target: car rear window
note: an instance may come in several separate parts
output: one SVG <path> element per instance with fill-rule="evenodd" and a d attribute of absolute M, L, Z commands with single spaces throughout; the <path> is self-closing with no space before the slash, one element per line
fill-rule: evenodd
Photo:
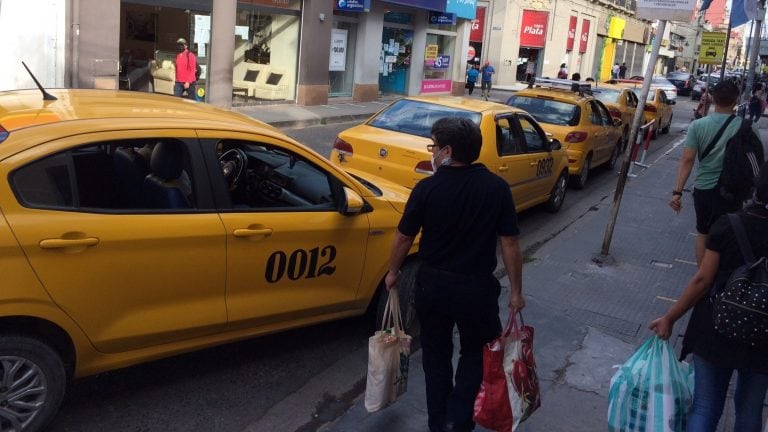
<path fill-rule="evenodd" d="M 681 80 L 685 80 L 689 79 L 690 75 L 685 73 L 671 73 L 666 76 L 666 78 L 671 79 Z"/>
<path fill-rule="evenodd" d="M 507 100 L 507 104 L 524 110 L 531 114 L 537 121 L 545 123 L 574 126 L 578 124 L 580 120 L 580 110 L 578 106 L 574 104 L 550 99 L 539 98 L 520 95 L 514 95 Z"/>
<path fill-rule="evenodd" d="M 427 138 L 431 137 L 431 127 L 437 120 L 447 117 L 458 117 L 465 118 L 479 125 L 481 120 L 481 113 L 419 101 L 403 99 L 394 103 L 375 116 L 368 124 L 370 126 L 423 137 Z"/>
<path fill-rule="evenodd" d="M 604 103 L 608 103 L 613 104 L 618 102 L 621 91 L 613 89 L 601 88 L 601 89 L 594 91 L 593 94 L 596 98 Z"/>

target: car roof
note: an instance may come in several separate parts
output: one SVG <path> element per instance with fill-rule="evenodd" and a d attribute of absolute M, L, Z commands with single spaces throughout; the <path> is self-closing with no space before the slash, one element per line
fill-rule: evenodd
<path fill-rule="evenodd" d="M 0 126 L 10 133 L 17 130 L 55 123 L 100 119 L 194 120 L 201 122 L 226 123 L 232 126 L 255 127 L 275 132 L 280 132 L 276 128 L 242 114 L 182 98 L 150 93 L 111 90 L 75 89 L 54 89 L 46 90 L 58 100 L 43 100 L 40 90 L 17 90 L 0 92 Z"/>
<path fill-rule="evenodd" d="M 525 113 L 525 111 L 511 106 L 495 102 L 486 101 L 479 99 L 474 99 L 466 97 L 441 95 L 439 96 L 413 96 L 402 99 L 431 103 L 464 110 L 478 112 L 497 112 L 501 111 L 506 112 L 520 112 Z"/>
<path fill-rule="evenodd" d="M 529 87 L 517 92 L 518 95 L 534 95 L 532 96 L 538 95 L 550 97 L 556 100 L 577 103 L 587 100 L 594 97 L 587 94 L 580 94 L 577 92 L 570 90 L 558 88 L 544 87 Z"/>

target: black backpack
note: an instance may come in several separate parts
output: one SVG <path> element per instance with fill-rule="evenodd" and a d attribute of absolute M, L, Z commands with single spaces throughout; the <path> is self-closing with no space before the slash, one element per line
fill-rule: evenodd
<path fill-rule="evenodd" d="M 745 264 L 735 269 L 728 278 L 724 285 L 715 291 L 712 299 L 714 328 L 725 337 L 754 345 L 763 345 L 768 344 L 768 257 L 763 256 L 755 259 L 741 219 L 738 214 L 728 214 L 729 220 L 734 230 Z"/>
<path fill-rule="evenodd" d="M 734 204 L 740 204 L 752 197 L 753 192 L 760 167 L 764 160 L 763 147 L 759 138 L 752 129 L 752 122 L 742 118 L 742 123 L 736 134 L 730 138 L 726 144 L 722 169 L 717 186 L 721 196 L 728 202 Z M 734 116 L 730 116 L 713 140 L 701 155 L 700 160 L 704 159 L 711 151 L 721 135 Z"/>

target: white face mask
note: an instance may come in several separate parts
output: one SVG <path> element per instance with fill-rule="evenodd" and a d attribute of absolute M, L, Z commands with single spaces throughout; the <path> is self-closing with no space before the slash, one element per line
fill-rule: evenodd
<path fill-rule="evenodd" d="M 431 159 L 431 163 L 433 170 L 433 172 L 436 172 L 439 167 L 442 166 L 447 166 L 451 165 L 452 161 L 453 160 L 449 157 L 444 158 L 439 164 L 438 164 L 436 160 L 436 154 L 433 154 Z M 440 149 L 441 152 L 444 148 L 444 147 Z"/>

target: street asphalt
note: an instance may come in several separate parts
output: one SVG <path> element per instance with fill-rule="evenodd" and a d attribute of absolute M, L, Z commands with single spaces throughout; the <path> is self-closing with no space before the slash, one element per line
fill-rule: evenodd
<path fill-rule="evenodd" d="M 696 268 L 694 252 L 695 218 L 691 193 L 684 194 L 682 211 L 677 215 L 667 205 L 675 179 L 682 148 L 682 138 L 670 143 L 647 162 L 648 168 L 635 167 L 624 191 L 609 251 L 610 263 L 600 265 L 592 260 L 600 251 L 614 202 L 609 198 L 596 205 L 561 232 L 534 251 L 527 251 L 532 260 L 523 267 L 523 287 L 527 305 L 523 313 L 527 324 L 535 328 L 534 350 L 542 392 L 542 406 L 518 430 L 525 432 L 593 432 L 607 429 L 607 396 L 610 379 L 615 371 L 651 333 L 647 328 L 649 322 L 662 314 L 679 295 Z M 411 355 L 408 392 L 392 405 L 377 413 L 367 413 L 360 395 L 350 410 L 319 429 L 328 432 L 427 431 L 426 401 L 420 350 Z M 345 102 L 313 107 L 283 105 L 237 108 L 241 112 L 283 128 L 365 119 L 392 100 L 387 98 L 367 103 Z M 732 430 L 733 404 L 730 396 L 718 431 Z M 679 352 L 687 316 L 677 323 L 670 341 Z M 500 299 L 503 323 L 507 317 L 508 281 L 501 276 L 503 289 Z M 491 98 L 503 102 L 511 92 L 497 89 Z M 768 131 L 761 129 L 762 141 L 768 144 Z M 685 189 L 692 192 L 693 175 Z"/>

